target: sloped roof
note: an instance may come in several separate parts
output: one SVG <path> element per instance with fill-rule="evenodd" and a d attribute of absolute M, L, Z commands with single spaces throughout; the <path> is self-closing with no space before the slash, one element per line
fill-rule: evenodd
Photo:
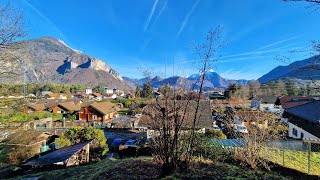
<path fill-rule="evenodd" d="M 3 143 L 10 144 L 15 145 L 13 144 L 26 145 L 30 145 L 39 142 L 46 141 L 50 135 L 47 134 L 42 132 L 32 131 L 16 131 L 18 132 L 9 135 L 6 139 L 2 141 Z"/>
<path fill-rule="evenodd" d="M 311 122 L 318 123 L 320 120 L 320 101 L 315 101 L 311 102 L 297 106 L 287 109 L 287 111 L 288 113 L 301 118 L 307 120 Z"/>
<path fill-rule="evenodd" d="M 52 108 L 56 106 L 60 103 L 68 102 L 72 102 L 77 105 L 78 103 L 79 105 L 81 100 L 77 99 L 41 99 L 36 102 L 34 103 L 37 104 L 43 104 L 48 108 Z"/>
<path fill-rule="evenodd" d="M 308 103 L 312 101 L 314 101 L 313 97 L 303 96 L 281 96 L 283 97 L 279 97 L 280 103 L 283 109 L 287 109 L 297 106 L 302 105 Z"/>
<path fill-rule="evenodd" d="M 86 101 L 88 102 L 84 102 L 80 104 L 81 109 L 82 108 L 87 107 L 94 103 L 97 103 L 94 101 Z"/>
<path fill-rule="evenodd" d="M 98 97 L 102 96 L 102 94 L 96 92 L 91 94 L 94 95 L 92 96 Z"/>
<path fill-rule="evenodd" d="M 29 106 L 29 107 L 37 111 L 41 110 L 45 110 L 46 108 L 47 107 L 43 104 L 31 104 L 27 106 Z"/>
<path fill-rule="evenodd" d="M 80 143 L 67 147 L 59 149 L 42 156 L 37 159 L 32 160 L 24 164 L 25 165 L 33 166 L 37 166 L 54 165 L 52 164 L 63 162 L 63 163 L 73 155 L 79 151 L 84 147 L 93 141 L 94 140 L 89 140 L 91 141 L 88 141 Z"/>
<path fill-rule="evenodd" d="M 49 99 L 42 99 L 38 101 L 37 100 L 36 104 L 43 104 L 48 108 L 52 108 L 57 105 L 60 101 L 61 100 Z"/>
<path fill-rule="evenodd" d="M 119 110 L 119 107 L 116 105 L 110 102 L 102 102 L 100 103 L 94 103 L 90 105 L 93 108 L 105 115 L 110 113 L 115 112 Z"/>
<path fill-rule="evenodd" d="M 63 108 L 69 111 L 79 111 L 80 109 L 80 105 L 78 104 L 76 104 L 72 101 L 68 102 L 59 103 L 58 105 Z"/>
<path fill-rule="evenodd" d="M 67 96 L 65 94 L 61 93 L 49 93 L 51 94 L 47 94 L 47 96 L 52 97 Z"/>
<path fill-rule="evenodd" d="M 157 102 L 161 105 L 160 106 L 155 102 L 146 106 L 144 109 L 143 113 L 139 121 L 138 126 L 143 127 L 148 127 L 152 129 L 155 129 L 160 128 L 160 123 L 157 121 L 160 121 L 162 111 L 161 113 L 160 107 L 166 107 L 165 105 L 165 101 L 164 101 Z M 183 120 L 182 127 L 184 128 L 188 128 L 192 127 L 194 117 L 196 109 L 196 101 L 192 100 L 179 100 L 177 101 L 176 102 L 176 112 L 177 110 L 179 116 L 179 120 Z M 200 101 L 199 109 L 198 114 L 196 126 L 196 128 L 211 128 L 212 126 L 212 115 L 209 101 Z M 173 117 L 174 113 L 175 112 L 173 102 L 175 101 L 168 101 L 168 108 L 167 108 L 169 112 L 168 115 L 169 117 Z"/>
<path fill-rule="evenodd" d="M 238 116 L 241 121 L 252 122 L 264 121 L 269 119 L 272 114 L 265 112 L 257 110 L 256 111 L 250 110 L 239 110 L 237 111 L 236 112 L 236 116 Z"/>

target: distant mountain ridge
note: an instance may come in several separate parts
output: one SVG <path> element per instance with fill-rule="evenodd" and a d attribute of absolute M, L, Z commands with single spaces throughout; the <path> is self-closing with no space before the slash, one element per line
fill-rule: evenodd
<path fill-rule="evenodd" d="M 142 85 L 149 81 L 153 88 L 158 88 L 164 85 L 167 85 L 189 89 L 191 88 L 195 89 L 199 89 L 200 83 L 199 85 L 200 74 L 193 74 L 188 77 L 175 76 L 173 77 L 166 78 L 162 78 L 158 76 L 139 79 L 134 79 L 126 77 L 122 78 L 133 86 L 138 86 L 136 85 L 144 86 Z M 234 81 L 238 84 L 247 84 L 248 80 L 227 80 L 225 79 L 215 72 L 207 72 L 205 78 L 205 80 L 203 86 L 204 89 L 223 88 L 227 88 L 230 83 Z"/>
<path fill-rule="evenodd" d="M 284 79 L 292 79 L 309 80 L 311 79 L 316 80 L 320 80 L 320 56 L 315 56 L 301 61 L 296 61 L 286 66 L 279 66 L 273 69 L 268 73 L 259 78 L 258 80 L 260 83 L 264 83 L 275 80 Z"/>
<path fill-rule="evenodd" d="M 1 79 L 1 82 L 24 82 L 23 73 L 26 69 L 26 79 L 28 83 L 50 83 L 73 84 L 73 83 L 82 84 L 89 86 L 92 86 L 100 84 L 104 84 L 113 88 L 132 89 L 132 88 L 121 76 L 117 71 L 113 69 L 104 61 L 83 53 L 80 51 L 73 49 L 67 45 L 61 40 L 50 37 L 41 38 L 23 41 L 12 44 L 8 47 L 12 50 L 11 54 L 5 51 L 1 51 L 0 53 L 6 53 L 6 57 L 14 59 L 13 54 L 17 55 L 24 60 L 24 65 L 18 64 L 14 61 L 8 66 L 17 66 L 20 70 L 18 75 L 14 78 Z"/>

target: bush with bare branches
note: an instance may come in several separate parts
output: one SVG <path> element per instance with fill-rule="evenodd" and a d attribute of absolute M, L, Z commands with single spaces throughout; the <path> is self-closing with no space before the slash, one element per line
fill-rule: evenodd
<path fill-rule="evenodd" d="M 192 92 L 194 88 L 187 90 L 181 87 L 186 87 L 188 86 L 173 87 L 171 91 L 163 91 L 163 97 L 148 105 L 144 110 L 143 115 L 140 121 L 147 117 L 149 123 L 148 127 L 153 130 L 156 136 L 152 138 L 152 145 L 156 159 L 160 161 L 163 164 L 162 169 L 163 174 L 169 174 L 174 171 L 179 167 L 181 169 L 186 169 L 195 152 L 195 146 L 198 134 L 203 132 L 202 127 L 210 128 L 212 125 L 212 121 L 211 110 L 209 101 L 202 100 L 202 96 L 203 86 L 205 79 L 206 72 L 212 68 L 212 63 L 217 62 L 219 57 L 218 53 L 222 46 L 221 35 L 222 29 L 219 27 L 214 30 L 210 31 L 205 38 L 204 43 L 195 45 L 194 50 L 198 60 L 200 76 L 199 81 L 194 84 L 198 87 L 198 92 Z"/>

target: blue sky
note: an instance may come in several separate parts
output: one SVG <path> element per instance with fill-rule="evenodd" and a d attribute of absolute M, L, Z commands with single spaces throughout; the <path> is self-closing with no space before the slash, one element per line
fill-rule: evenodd
<path fill-rule="evenodd" d="M 214 70 L 224 77 L 231 79 L 255 79 L 270 71 L 274 67 L 285 64 L 275 57 L 284 55 L 292 57 L 292 60 L 300 60 L 306 58 L 309 54 L 287 53 L 291 50 L 306 50 L 310 45 L 310 41 L 320 39 L 320 23 L 317 23 L 320 18 L 320 12 L 315 12 L 311 9 L 306 9 L 306 4 L 298 3 L 285 3 L 280 0 L 176 0 L 99 0 L 92 1 L 84 0 L 12 0 L 11 3 L 24 11 L 26 24 L 29 32 L 27 39 L 49 36 L 61 39 L 70 46 L 92 56 L 102 59 L 123 76 L 138 78 L 143 76 L 138 67 L 150 69 L 154 75 L 171 76 L 174 68 L 175 75 L 189 75 L 198 72 L 195 62 L 197 58 L 192 51 L 193 43 L 200 42 L 209 30 L 219 25 L 223 26 L 223 39 L 226 43 L 220 54 L 222 58 L 214 66 Z M 166 75 L 164 68 L 166 63 Z"/>

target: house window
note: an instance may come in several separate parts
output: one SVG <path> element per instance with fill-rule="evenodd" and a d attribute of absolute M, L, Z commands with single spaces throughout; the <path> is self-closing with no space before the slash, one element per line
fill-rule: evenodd
<path fill-rule="evenodd" d="M 292 134 L 296 136 L 297 136 L 297 131 L 294 127 L 292 130 Z"/>
<path fill-rule="evenodd" d="M 97 115 L 92 115 L 92 119 L 95 120 L 97 120 Z"/>
<path fill-rule="evenodd" d="M 304 137 L 304 133 L 301 132 L 301 139 L 305 138 Z"/>

